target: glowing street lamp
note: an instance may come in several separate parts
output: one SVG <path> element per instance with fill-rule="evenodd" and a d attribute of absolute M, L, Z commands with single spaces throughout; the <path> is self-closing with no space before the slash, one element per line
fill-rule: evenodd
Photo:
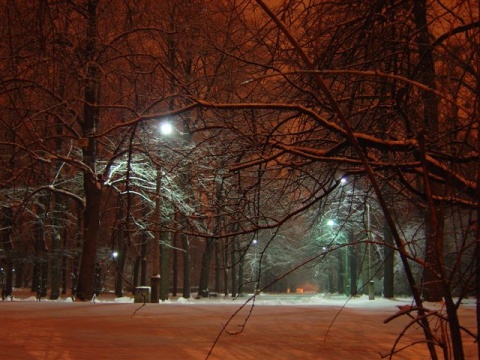
<path fill-rule="evenodd" d="M 172 134 L 173 130 L 174 130 L 172 124 L 166 121 L 160 123 L 159 130 L 160 128 L 160 133 L 163 135 L 168 135 Z"/>

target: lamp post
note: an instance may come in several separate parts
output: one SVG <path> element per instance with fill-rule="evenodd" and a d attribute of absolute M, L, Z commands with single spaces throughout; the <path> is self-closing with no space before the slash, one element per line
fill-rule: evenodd
<path fill-rule="evenodd" d="M 160 248 L 159 248 L 161 240 L 161 199 L 162 177 L 162 169 L 160 165 L 157 165 L 156 170 L 155 204 L 154 219 L 154 223 L 157 224 L 154 233 L 154 245 L 152 254 L 153 258 L 152 265 L 151 288 L 151 303 L 158 303 L 160 298 L 160 283 L 161 279 L 160 272 Z M 159 126 L 160 133 L 164 136 L 168 136 L 173 132 L 173 128 L 171 124 L 167 122 L 162 122 Z M 162 243 L 162 256 L 163 258 L 165 249 Z"/>
<path fill-rule="evenodd" d="M 259 265 L 257 262 L 257 251 L 258 241 L 256 238 L 252 240 L 251 245 L 253 247 L 254 251 L 254 274 L 255 290 L 255 294 L 256 294 L 259 288 L 259 284 L 260 280 L 259 275 L 260 277 L 259 270 Z"/>
<path fill-rule="evenodd" d="M 342 240 L 343 236 L 338 237 L 338 232 L 333 239 L 333 244 L 339 246 L 336 251 L 341 251 L 337 258 L 338 264 L 338 273 L 337 286 L 338 292 L 342 290 L 347 294 L 349 286 L 348 283 L 349 256 L 347 244 Z M 327 226 L 333 229 L 337 224 L 334 220 L 331 219 L 327 221 Z M 341 252 L 344 252 L 343 256 Z"/>

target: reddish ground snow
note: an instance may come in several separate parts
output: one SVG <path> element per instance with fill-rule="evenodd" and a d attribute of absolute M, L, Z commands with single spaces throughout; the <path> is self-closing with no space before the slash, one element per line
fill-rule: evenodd
<path fill-rule="evenodd" d="M 253 309 L 249 304 L 239 311 L 246 298 L 234 300 L 227 299 L 195 300 L 177 299 L 158 304 L 145 304 L 131 303 L 131 298 L 114 299 L 100 297 L 96 302 L 46 301 L 37 302 L 32 298 L 0 302 L 0 359 L 45 359 L 59 360 L 102 359 L 167 359 L 209 359 L 213 360 L 248 359 L 286 359 L 365 360 L 380 359 L 390 351 L 398 335 L 411 321 L 405 315 L 386 324 L 384 320 L 398 311 L 397 306 L 409 304 L 409 299 L 395 300 L 355 298 L 350 300 L 340 297 L 328 299 L 319 295 L 292 295 L 279 296 L 259 295 Z M 429 358 L 424 344 L 407 346 L 423 337 L 417 325 L 409 329 L 397 348 L 407 347 L 392 359 L 424 360 Z M 475 310 L 472 302 L 460 309 L 463 324 L 475 330 Z M 464 335 L 468 359 L 477 359 L 474 340 Z M 223 334 L 216 340 L 225 324 L 238 311 L 226 329 L 232 333 L 242 332 L 236 335 Z M 440 309 L 441 304 L 428 304 L 434 309 Z"/>

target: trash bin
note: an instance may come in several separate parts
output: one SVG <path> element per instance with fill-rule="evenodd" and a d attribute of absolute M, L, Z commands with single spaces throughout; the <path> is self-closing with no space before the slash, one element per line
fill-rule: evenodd
<path fill-rule="evenodd" d="M 134 302 L 137 303 L 150 303 L 151 295 L 151 287 L 147 286 L 141 286 L 135 288 Z"/>
<path fill-rule="evenodd" d="M 374 300 L 375 298 L 375 289 L 374 282 L 375 281 L 371 280 L 368 282 L 368 286 L 369 300 Z"/>

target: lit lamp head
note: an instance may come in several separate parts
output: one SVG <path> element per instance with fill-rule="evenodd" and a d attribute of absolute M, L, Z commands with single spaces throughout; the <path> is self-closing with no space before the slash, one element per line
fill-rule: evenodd
<path fill-rule="evenodd" d="M 173 127 L 171 123 L 164 121 L 165 122 L 161 122 L 159 126 L 160 133 L 163 135 L 170 135 L 173 131 Z"/>

